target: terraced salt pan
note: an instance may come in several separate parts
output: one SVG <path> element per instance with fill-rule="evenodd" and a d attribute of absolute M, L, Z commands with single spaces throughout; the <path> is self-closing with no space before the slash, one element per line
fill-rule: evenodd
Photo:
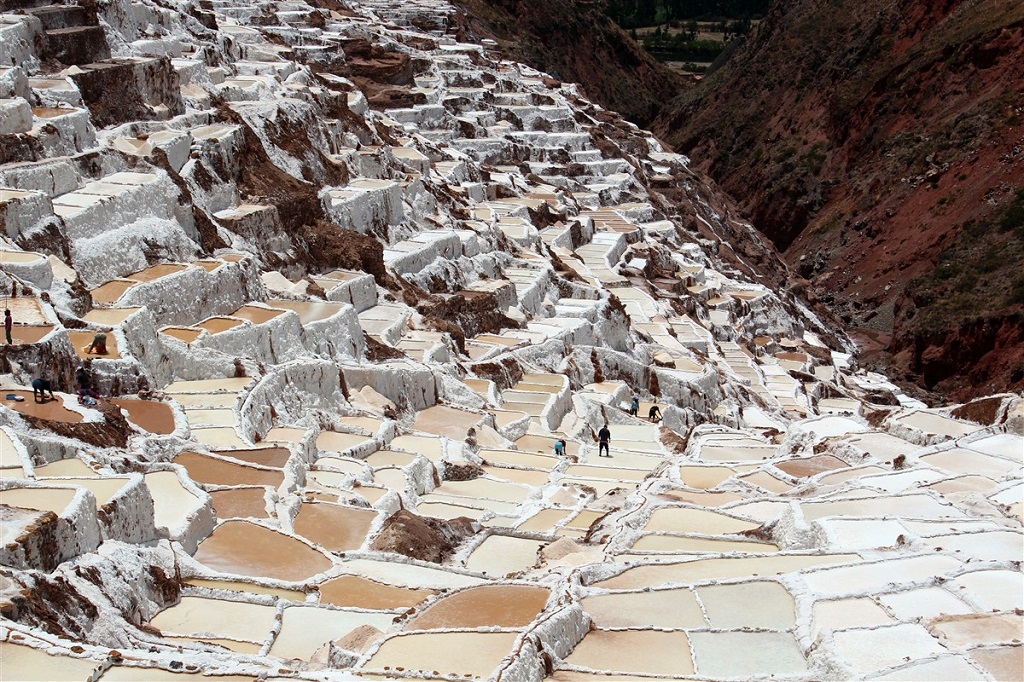
<path fill-rule="evenodd" d="M 213 507 L 218 519 L 223 520 L 234 518 L 267 518 L 266 488 L 260 487 L 253 488 L 239 488 L 211 491 L 209 494 L 213 503 Z"/>
<path fill-rule="evenodd" d="M 551 508 L 541 510 L 517 526 L 520 530 L 538 532 L 543 532 L 550 531 L 554 526 L 567 519 L 573 513 L 571 510 L 563 509 Z"/>
<path fill-rule="evenodd" d="M 73 488 L 36 488 L 10 488 L 0 491 L 0 503 L 7 506 L 44 512 L 52 512 L 60 516 L 74 498 L 77 491 Z"/>
<path fill-rule="evenodd" d="M 451 629 L 469 629 L 485 627 L 523 627 L 531 623 L 543 609 L 550 595 L 549 589 L 532 585 L 503 585 L 487 585 L 469 588 L 438 600 L 413 618 L 406 626 L 406 630 Z"/>
<path fill-rule="evenodd" d="M 504 468 L 489 466 L 484 466 L 483 468 L 486 475 L 499 479 L 533 487 L 539 487 L 545 485 L 549 479 L 549 474 L 544 471 Z"/>
<path fill-rule="evenodd" d="M 694 673 L 693 661 L 690 655 L 690 642 L 686 633 L 680 632 L 662 632 L 647 630 L 607 630 L 597 629 L 590 631 L 565 660 L 566 664 L 590 670 L 663 675 L 685 675 Z"/>
<path fill-rule="evenodd" d="M 184 526 L 188 518 L 203 506 L 203 500 L 184 487 L 176 471 L 158 471 L 145 474 L 144 479 L 151 493 L 154 506 L 154 525 L 158 528 L 163 527 L 173 531 Z"/>
<path fill-rule="evenodd" d="M 198 329 L 203 330 L 212 335 L 228 331 L 244 324 L 244 320 L 221 316 L 214 316 L 206 319 L 194 325 Z"/>
<path fill-rule="evenodd" d="M 191 428 L 214 426 L 225 427 L 232 426 L 236 423 L 237 419 L 234 409 L 226 408 L 185 408 L 186 418 Z"/>
<path fill-rule="evenodd" d="M 931 412 L 921 410 L 896 418 L 895 423 L 917 429 L 927 434 L 936 435 L 943 435 L 953 438 L 957 438 L 977 431 L 980 426 L 964 422 Z"/>
<path fill-rule="evenodd" d="M 968 657 L 982 666 L 996 679 L 1003 680 L 1015 680 L 1024 679 L 1024 659 L 1021 655 L 1021 646 L 975 649 L 970 652 Z"/>
<path fill-rule="evenodd" d="M 615 577 L 594 583 L 594 587 L 610 589 L 634 589 L 671 583 L 690 584 L 708 580 L 720 580 L 758 575 L 763 576 L 794 572 L 814 567 L 834 564 L 860 562 L 860 557 L 855 554 L 835 554 L 831 555 L 782 555 L 758 557 L 703 559 L 671 564 L 657 564 L 632 567 Z"/>
<path fill-rule="evenodd" d="M 417 456 L 410 453 L 401 452 L 389 450 L 381 450 L 372 454 L 365 459 L 366 463 L 374 468 L 391 467 L 402 467 L 410 465 L 417 460 Z"/>
<path fill-rule="evenodd" d="M 435 464 L 441 461 L 444 453 L 443 446 L 439 438 L 433 437 L 406 435 L 402 435 L 397 437 L 391 441 L 390 446 L 393 449 L 402 450 L 422 455 Z"/>
<path fill-rule="evenodd" d="M 835 633 L 833 641 L 834 650 L 838 656 L 849 668 L 853 674 L 862 675 L 900 665 L 909 660 L 926 658 L 943 654 L 948 651 L 920 625 L 906 623 L 864 630 L 852 629 Z M 898 642 L 899 646 L 893 646 L 893 642 Z"/>
<path fill-rule="evenodd" d="M 55 392 L 56 399 L 50 400 L 44 403 L 35 403 L 32 391 L 18 390 L 6 390 L 2 391 L 3 399 L 3 405 L 22 414 L 44 420 L 65 423 L 75 424 L 84 421 L 82 412 L 71 410 L 65 406 L 65 401 L 70 402 L 70 397 Z M 10 400 L 6 397 L 12 394 L 19 396 L 24 400 L 21 401 Z M 86 410 L 87 413 L 95 414 L 95 410 Z"/>
<path fill-rule="evenodd" d="M 162 631 L 184 635 L 215 636 L 258 643 L 267 639 L 275 620 L 276 609 L 271 606 L 194 596 L 183 596 L 179 603 L 160 612 L 150 621 L 150 625 Z"/>
<path fill-rule="evenodd" d="M 792 634 L 777 632 L 732 632 L 694 632 L 689 635 L 694 657 L 697 674 L 702 676 L 735 678 L 765 675 L 800 675 L 808 669 L 799 645 Z"/>
<path fill-rule="evenodd" d="M 920 457 L 920 461 L 927 464 L 953 473 L 972 474 L 990 477 L 997 480 L 1005 476 L 1017 474 L 1020 470 L 1020 463 L 979 453 L 973 449 L 955 448 Z"/>
<path fill-rule="evenodd" d="M 370 527 L 377 520 L 378 512 L 354 507 L 324 503 L 302 503 L 294 522 L 295 532 L 319 544 L 329 551 L 339 552 L 357 549 L 365 542 Z"/>
<path fill-rule="evenodd" d="M 845 567 L 829 568 L 808 572 L 804 577 L 808 588 L 825 596 L 839 596 L 864 592 L 876 592 L 888 589 L 898 576 L 899 583 L 904 585 L 919 581 L 930 580 L 937 576 L 942 576 L 959 568 L 964 564 L 947 556 L 933 555 L 894 559 Z"/>
<path fill-rule="evenodd" d="M 121 308 L 106 308 L 106 309 L 94 308 L 81 318 L 85 321 L 96 325 L 112 327 L 117 326 L 142 309 L 138 307 L 123 307 Z"/>
<path fill-rule="evenodd" d="M 958 591 L 958 595 L 985 610 L 1016 609 L 1024 609 L 1024 584 L 1022 584 L 1018 573 L 1006 570 L 981 570 L 962 575 L 951 581 Z"/>
<path fill-rule="evenodd" d="M 427 589 L 416 589 L 381 583 L 354 575 L 342 575 L 322 583 L 319 587 L 320 603 L 343 607 L 386 610 L 407 609 L 419 604 L 437 592 Z"/>
<path fill-rule="evenodd" d="M 325 643 L 338 639 L 357 627 L 368 625 L 384 631 L 389 628 L 394 616 L 390 613 L 372 613 L 325 608 L 311 605 L 293 605 L 284 609 L 280 633 L 275 640 L 270 650 L 270 655 L 288 659 L 295 658 L 307 661 Z"/>
<path fill-rule="evenodd" d="M 244 449 L 252 446 L 252 444 L 242 439 L 234 427 L 214 427 L 192 428 L 192 435 L 195 439 L 210 449 Z"/>
<path fill-rule="evenodd" d="M 168 435 L 174 432 L 175 428 L 174 413 L 169 405 L 160 401 L 142 400 L 126 398 L 112 398 L 111 402 L 127 412 L 129 421 L 149 432 L 155 434 Z"/>
<path fill-rule="evenodd" d="M 26 681 L 51 682 L 55 680 L 87 680 L 100 665 L 101 661 L 75 657 L 50 655 L 39 649 L 4 641 L 0 643 L 0 656 L 3 662 L 3 675 L 5 679 Z"/>
<path fill-rule="evenodd" d="M 186 586 L 214 590 L 224 590 L 241 593 L 267 595 L 288 601 L 304 601 L 306 597 L 305 592 L 275 587 L 270 587 L 250 582 L 195 578 L 189 578 L 184 581 Z"/>
<path fill-rule="evenodd" d="M 749 553 L 766 553 L 779 551 L 779 547 L 775 544 L 718 539 L 683 537 L 671 535 L 652 535 L 646 534 L 639 537 L 630 549 L 639 552 L 703 553 L 728 553 L 732 552 Z"/>
<path fill-rule="evenodd" d="M 190 477 L 198 483 L 206 485 L 221 485 L 225 486 L 244 485 L 264 485 L 276 488 L 283 482 L 284 475 L 281 471 L 235 463 L 219 457 L 186 451 L 172 461 L 185 467 Z"/>
<path fill-rule="evenodd" d="M 197 340 L 204 332 L 202 328 L 170 326 L 161 329 L 160 333 L 170 336 L 186 343 L 190 344 Z"/>
<path fill-rule="evenodd" d="M 922 681 L 929 682 L 937 680 L 955 680 L 959 682 L 969 682 L 987 680 L 984 676 L 961 656 L 955 655 L 946 656 L 924 663 L 916 663 L 886 674 L 870 676 L 866 679 L 882 681 L 900 681 L 915 682 Z M 998 679 L 1015 680 L 1021 676 Z"/>
<path fill-rule="evenodd" d="M 680 507 L 662 507 L 654 511 L 644 528 L 647 532 L 664 532 L 697 533 L 713 535 L 736 533 L 757 528 L 759 524 L 738 519 L 712 511 L 700 509 Z"/>
<path fill-rule="evenodd" d="M 687 487 L 698 489 L 709 489 L 714 488 L 727 479 L 736 474 L 735 470 L 725 467 L 684 465 L 679 467 L 680 478 Z"/>
<path fill-rule="evenodd" d="M 475 549 L 466 561 L 466 566 L 469 570 L 499 577 L 524 571 L 538 562 L 538 551 L 545 543 L 538 541 L 500 535 L 490 535 Z"/>
<path fill-rule="evenodd" d="M 884 606 L 899 620 L 904 621 L 924 618 L 928 619 L 944 615 L 973 613 L 973 609 L 949 591 L 940 587 L 927 587 L 919 589 L 878 596 L 878 601 Z"/>
<path fill-rule="evenodd" d="M 390 638 L 377 649 L 363 667 L 367 670 L 395 669 L 400 666 L 407 670 L 436 671 L 441 673 L 466 677 L 488 677 L 504 657 L 508 655 L 519 632 L 425 632 L 404 634 Z"/>
<path fill-rule="evenodd" d="M 299 541 L 282 533 L 245 521 L 226 521 L 217 527 L 212 534 L 201 543 L 194 556 L 197 561 L 216 571 L 244 576 L 273 578 L 286 581 L 308 580 L 312 576 L 327 570 L 333 564 L 325 556 Z"/>
<path fill-rule="evenodd" d="M 107 352 L 105 355 L 93 354 L 84 352 L 83 349 L 90 346 L 96 333 L 89 331 L 68 331 L 69 339 L 79 359 L 99 358 L 112 359 L 119 359 L 123 356 L 119 353 L 117 338 L 114 334 L 108 334 L 106 344 Z"/>
<path fill-rule="evenodd" d="M 673 629 L 706 627 L 707 623 L 693 592 L 688 589 L 677 589 L 640 592 L 601 594 L 585 597 L 581 603 L 584 609 L 591 616 L 598 629 L 643 627 Z"/>
<path fill-rule="evenodd" d="M 1018 463 L 1024 461 L 1024 437 L 1009 433 L 997 434 L 980 439 L 971 441 L 967 447 L 976 451 L 1008 458 Z"/>
<path fill-rule="evenodd" d="M 475 499 L 493 500 L 517 504 L 525 500 L 531 493 L 530 487 L 508 482 L 490 480 L 486 478 L 478 478 L 467 481 L 445 481 L 434 489 L 433 494 Z"/>
<path fill-rule="evenodd" d="M 366 559 L 350 559 L 341 564 L 340 568 L 344 573 L 361 576 L 377 582 L 408 587 L 416 589 L 451 589 L 483 584 L 487 581 L 476 576 L 470 576 L 437 567 L 429 567 L 410 563 L 381 561 Z"/>
<path fill-rule="evenodd" d="M 60 477 L 74 477 L 78 478 L 99 476 L 99 474 L 81 460 L 76 458 L 68 458 L 70 459 L 58 460 L 34 468 L 36 478 L 42 479 Z"/>
<path fill-rule="evenodd" d="M 868 597 L 832 600 L 831 601 L 819 600 L 814 602 L 812 615 L 811 636 L 816 640 L 820 632 L 824 630 L 841 630 L 851 628 L 866 627 L 893 623 L 893 617 L 872 599 Z"/>

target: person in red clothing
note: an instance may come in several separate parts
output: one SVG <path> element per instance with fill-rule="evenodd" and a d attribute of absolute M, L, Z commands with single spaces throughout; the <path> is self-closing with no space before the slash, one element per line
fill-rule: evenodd
<path fill-rule="evenodd" d="M 13 342 L 12 338 L 13 318 L 10 309 L 5 309 L 4 325 L 6 338 L 6 343 L 10 346 Z"/>

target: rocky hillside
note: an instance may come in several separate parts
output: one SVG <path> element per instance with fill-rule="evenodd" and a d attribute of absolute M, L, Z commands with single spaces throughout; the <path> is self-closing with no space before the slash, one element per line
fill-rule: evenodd
<path fill-rule="evenodd" d="M 455 0 L 454 4 L 465 12 L 460 16 L 462 40 L 494 39 L 508 58 L 525 63 L 563 80 L 581 84 L 590 99 L 621 114 L 642 127 L 647 127 L 667 101 L 676 95 L 685 82 L 683 78 L 659 63 L 606 16 L 603 2 L 572 0 L 551 0 L 544 2 L 525 2 L 521 0 Z"/>
<path fill-rule="evenodd" d="M 1024 335 L 1020 321 L 1024 298 L 1021 189 L 1024 185 L 1024 3 L 1007 0 L 863 0 L 859 2 L 779 1 L 746 44 L 696 89 L 685 91 L 656 124 L 656 132 L 730 191 L 802 276 L 810 280 L 809 291 L 842 315 L 891 366 L 890 371 L 949 395 L 964 397 L 983 390 L 1024 387 Z"/>

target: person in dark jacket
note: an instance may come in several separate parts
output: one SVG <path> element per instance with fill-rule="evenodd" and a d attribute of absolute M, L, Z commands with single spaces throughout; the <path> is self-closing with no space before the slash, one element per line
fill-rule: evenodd
<path fill-rule="evenodd" d="M 607 422 L 598 432 L 599 448 L 599 456 L 611 457 L 609 452 L 610 438 L 610 433 Z"/>
<path fill-rule="evenodd" d="M 33 394 L 35 403 L 44 403 L 50 400 L 55 400 L 56 398 L 53 392 L 51 382 L 47 379 L 43 377 L 38 377 L 32 381 Z M 49 398 L 45 397 L 47 392 L 49 393 Z"/>
<path fill-rule="evenodd" d="M 650 407 L 648 417 L 650 422 L 655 422 L 661 419 L 662 415 L 659 407 L 655 404 Z"/>

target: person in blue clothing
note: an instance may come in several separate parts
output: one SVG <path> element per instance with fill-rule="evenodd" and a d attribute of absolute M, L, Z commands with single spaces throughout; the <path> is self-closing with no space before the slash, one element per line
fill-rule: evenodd
<path fill-rule="evenodd" d="M 631 405 L 629 410 L 629 414 L 634 417 L 637 416 L 639 410 L 640 404 L 639 398 L 635 395 L 632 399 Z"/>
<path fill-rule="evenodd" d="M 610 433 L 607 422 L 598 432 L 599 448 L 599 456 L 611 457 L 609 452 L 610 438 Z"/>
<path fill-rule="evenodd" d="M 564 456 L 565 452 L 565 441 L 560 439 L 555 441 L 554 446 L 554 454 L 559 457 Z"/>

